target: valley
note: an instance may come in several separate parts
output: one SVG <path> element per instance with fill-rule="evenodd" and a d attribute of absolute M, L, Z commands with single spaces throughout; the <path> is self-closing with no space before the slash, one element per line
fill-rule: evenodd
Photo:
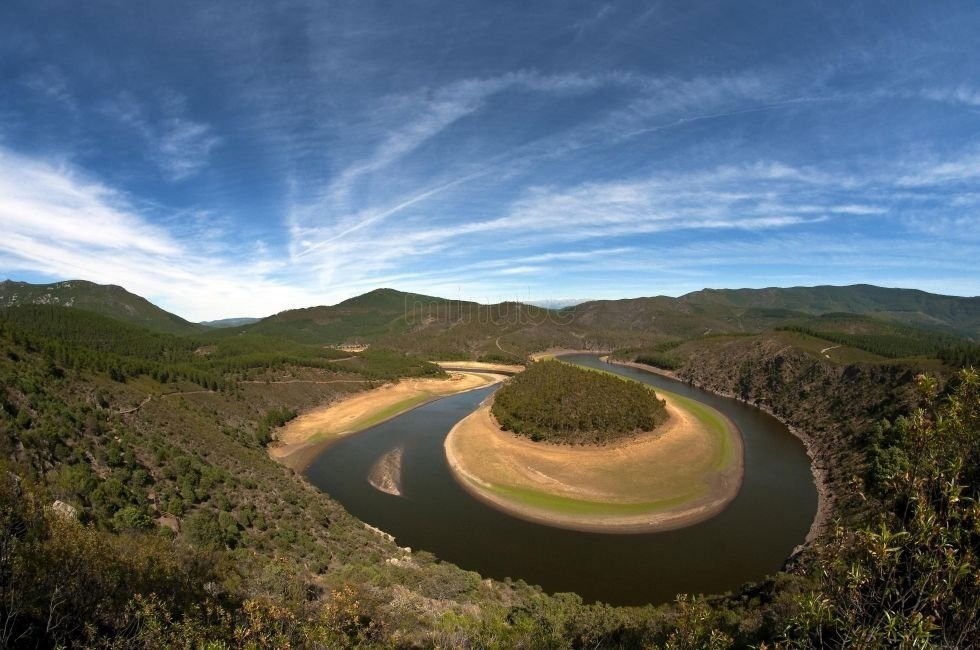
<path fill-rule="evenodd" d="M 322 448 L 341 436 L 361 431 L 437 398 L 494 384 L 502 379 L 500 375 L 470 372 L 450 372 L 447 378 L 406 379 L 342 398 L 338 402 L 303 413 L 277 431 L 275 444 L 269 447 L 270 456 L 288 467 L 301 472 Z"/>
<path fill-rule="evenodd" d="M 86 623 L 121 632 L 138 622 L 159 641 L 232 639 L 238 626 L 280 625 L 277 639 L 337 646 L 371 634 L 375 644 L 435 645 L 448 621 L 478 623 L 482 632 L 460 632 L 479 645 L 537 644 L 549 619 L 563 621 L 548 643 L 565 648 L 580 634 L 601 635 L 606 645 L 664 642 L 679 632 L 678 616 L 705 616 L 697 626 L 747 643 L 805 635 L 799 593 L 835 600 L 864 597 L 846 582 L 848 566 L 878 566 L 847 533 L 876 536 L 882 522 L 919 540 L 907 557 L 931 553 L 932 538 L 902 519 L 894 503 L 916 485 L 892 482 L 917 457 L 925 469 L 972 457 L 959 429 L 943 420 L 941 437 L 921 446 L 916 408 L 947 410 L 973 404 L 976 301 L 860 287 L 770 290 L 592 303 L 556 311 L 511 304 L 481 307 L 480 319 L 469 319 L 457 304 L 418 320 L 403 309 L 426 298 L 382 289 L 334 306 L 217 329 L 189 325 L 120 288 L 72 282 L 33 288 L 7 282 L 0 317 L 0 436 L 6 473 L 0 496 L 10 526 L 4 528 L 15 558 L 44 557 L 44 563 L 16 561 L 5 597 L 23 612 L 19 629 L 32 629 L 46 608 L 44 585 L 68 585 L 64 607 L 78 624 L 65 627 L 61 639 L 80 639 Z M 470 439 L 455 435 L 480 418 L 487 426 L 494 383 L 553 357 L 651 384 L 671 416 L 645 434 L 633 425 L 628 436 L 589 448 L 599 429 L 583 429 L 576 445 L 554 445 L 486 426 Z M 82 587 L 76 570 L 79 555 L 104 587 Z M 45 515 L 56 500 L 73 508 L 76 525 Z M 227 619 L 200 618 L 192 601 L 225 612 Z M 953 579 L 947 602 L 969 599 L 967 587 Z M 145 593 L 155 594 L 158 609 L 135 608 Z M 684 450 L 656 451 L 684 433 Z M 701 602 L 674 598 L 684 593 L 716 594 Z M 736 428 L 713 427 L 710 408 Z M 712 482 L 698 467 L 715 469 L 725 478 Z M 480 489 L 461 472 L 499 488 Z M 566 357 L 561 349 L 595 351 Z"/>

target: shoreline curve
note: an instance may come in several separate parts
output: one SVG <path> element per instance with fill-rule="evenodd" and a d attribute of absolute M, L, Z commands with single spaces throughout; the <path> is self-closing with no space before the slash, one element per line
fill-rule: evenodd
<path fill-rule="evenodd" d="M 622 499 L 622 495 L 605 495 L 608 500 L 583 499 L 569 498 L 566 484 L 565 494 L 545 493 L 531 494 L 531 499 L 556 501 L 573 513 L 528 505 L 524 487 L 496 485 L 481 478 L 471 466 L 468 470 L 459 448 L 461 436 L 494 436 L 507 447 L 520 453 L 537 448 L 542 454 L 563 453 L 573 459 L 590 456 L 628 457 L 637 452 L 649 454 L 652 446 L 663 445 L 662 434 L 651 433 L 629 442 L 599 447 L 572 447 L 532 442 L 499 429 L 490 412 L 491 395 L 478 409 L 456 424 L 447 435 L 444 444 L 446 460 L 452 476 L 465 491 L 481 502 L 508 515 L 535 523 L 584 532 L 623 534 L 658 532 L 686 527 L 714 517 L 725 509 L 740 491 L 744 474 L 743 440 L 740 431 L 726 415 L 706 405 L 697 403 L 721 419 L 732 458 L 728 464 L 709 477 L 702 493 L 666 494 L 664 498 L 639 502 Z M 666 427 L 676 429 L 691 425 L 686 420 L 694 414 L 681 412 L 680 396 L 657 393 L 667 401 L 673 413 Z M 555 481 L 553 477 L 526 465 L 527 472 Z M 518 494 L 518 498 L 508 498 L 507 491 Z M 487 451 L 480 458 L 492 457 Z"/>

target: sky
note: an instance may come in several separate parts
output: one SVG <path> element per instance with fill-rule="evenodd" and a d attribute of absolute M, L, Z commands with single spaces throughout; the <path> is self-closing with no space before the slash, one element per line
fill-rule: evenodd
<path fill-rule="evenodd" d="M 7 0 L 0 7 L 0 277 L 36 282 L 81 279 L 123 286 L 190 320 L 266 315 L 290 308 L 332 303 L 380 287 L 489 302 L 679 295 L 697 289 L 868 283 L 959 295 L 980 294 L 980 2 L 528 2 L 455 0 L 440 2 L 46 2 Z"/>

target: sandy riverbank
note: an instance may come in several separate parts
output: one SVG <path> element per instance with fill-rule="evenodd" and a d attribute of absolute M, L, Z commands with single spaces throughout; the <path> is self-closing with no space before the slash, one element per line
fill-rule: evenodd
<path fill-rule="evenodd" d="M 714 390 L 708 386 L 702 386 L 679 376 L 673 371 L 657 368 L 646 364 L 613 360 L 606 356 L 599 359 L 612 364 L 633 367 L 681 381 L 715 394 L 733 399 L 760 409 L 779 421 L 796 437 L 802 442 L 810 459 L 811 470 L 818 496 L 817 512 L 803 544 L 794 549 L 794 556 L 826 530 L 834 511 L 836 497 L 831 486 L 828 473 L 824 466 L 830 455 L 820 442 L 776 413 L 765 403 L 751 402 L 731 392 Z"/>
<path fill-rule="evenodd" d="M 558 445 L 534 442 L 501 430 L 491 415 L 489 401 L 453 428 L 445 440 L 446 457 L 457 481 L 475 497 L 514 516 L 559 527 L 600 532 L 646 532 L 684 527 L 716 515 L 735 497 L 741 484 L 743 469 L 741 436 L 730 421 L 715 410 L 679 396 L 664 394 L 671 419 L 656 431 L 638 436 L 635 440 L 603 447 Z"/>
<path fill-rule="evenodd" d="M 298 471 L 305 469 L 324 448 L 339 437 L 368 428 L 440 397 L 480 388 L 504 380 L 504 375 L 480 372 L 451 372 L 449 378 L 430 378 L 408 379 L 351 395 L 336 402 L 319 407 L 298 416 L 276 432 L 276 444 L 269 446 L 269 454 L 275 460 Z"/>
<path fill-rule="evenodd" d="M 612 351 L 606 350 L 569 349 L 562 348 L 549 348 L 549 349 L 533 353 L 529 356 L 533 361 L 537 361 L 561 355 L 572 354 L 607 354 Z"/>
<path fill-rule="evenodd" d="M 679 381 L 683 381 L 677 375 L 674 371 L 659 368 L 645 364 L 634 362 L 615 360 L 606 355 L 606 356 L 599 357 L 600 361 L 611 364 L 635 368 L 674 379 Z"/>
<path fill-rule="evenodd" d="M 465 361 L 436 361 L 432 362 L 443 368 L 447 368 L 455 370 L 469 370 L 479 372 L 502 373 L 512 374 L 523 371 L 525 367 L 521 365 L 513 364 L 504 364 L 463 360 Z"/>

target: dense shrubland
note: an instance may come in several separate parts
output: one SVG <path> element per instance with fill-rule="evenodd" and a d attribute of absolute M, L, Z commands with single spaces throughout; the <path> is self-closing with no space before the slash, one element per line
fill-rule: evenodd
<path fill-rule="evenodd" d="M 526 370 L 509 380 L 495 395 L 491 411 L 502 428 L 539 442 L 603 444 L 651 430 L 667 420 L 665 404 L 645 385 L 607 374 L 581 368 L 557 361 L 540 361 L 530 364 Z"/>
<path fill-rule="evenodd" d="M 801 323 L 783 326 L 776 329 L 796 332 L 813 336 L 835 343 L 861 349 L 886 358 L 925 357 L 936 357 L 941 355 L 943 350 L 958 345 L 963 340 L 946 333 L 882 322 L 871 318 L 856 316 L 852 314 L 826 314 Z"/>
<path fill-rule="evenodd" d="M 679 368 L 682 364 L 681 360 L 670 353 L 682 343 L 678 340 L 667 340 L 656 344 L 637 348 L 623 348 L 615 350 L 610 356 L 615 360 L 635 362 L 663 369 L 672 370 Z"/>
<path fill-rule="evenodd" d="M 48 305 L 26 305 L 0 310 L 0 334 L 6 334 L 16 343 L 41 352 L 57 367 L 100 372 L 119 382 L 145 375 L 163 383 L 187 381 L 209 390 L 233 390 L 237 380 L 247 378 L 251 373 L 297 366 L 339 372 L 353 372 L 370 379 L 391 379 L 403 376 L 429 375 L 438 376 L 443 373 L 438 367 L 415 357 L 389 350 L 372 350 L 356 356 L 337 350 L 254 334 L 240 334 L 235 336 L 189 337 L 155 333 L 84 310 Z"/>
<path fill-rule="evenodd" d="M 980 381 L 974 371 L 963 372 L 946 395 L 934 380 L 920 379 L 923 407 L 907 416 L 879 423 L 867 435 L 866 498 L 879 505 L 863 524 L 838 525 L 796 563 L 795 574 L 780 574 L 733 597 L 684 599 L 664 608 L 619 608 L 584 604 L 574 595 L 547 596 L 518 583 L 486 588 L 475 575 L 432 562 L 425 553 L 407 556 L 396 566 L 362 550 L 318 580 L 284 548 L 281 556 L 242 554 L 225 538 L 220 523 L 188 516 L 186 534 L 174 542 L 157 530 L 118 529 L 61 515 L 47 507 L 53 496 L 51 486 L 10 463 L 0 470 L 0 611 L 6 648 L 51 645 L 149 648 L 217 644 L 226 647 L 390 647 L 395 646 L 581 648 L 730 648 L 971 647 L 980 632 L 978 479 L 980 463 Z M 329 543 L 336 547 L 352 543 L 336 536 Z"/>
<path fill-rule="evenodd" d="M 980 379 L 973 369 L 959 374 L 949 395 L 941 397 L 937 381 L 924 377 L 918 382 L 924 396 L 923 408 L 895 421 L 878 423 L 869 436 L 867 492 L 881 504 L 869 524 L 855 529 L 838 526 L 828 540 L 817 546 L 818 587 L 800 597 L 800 610 L 791 620 L 789 632 L 793 647 L 817 648 L 832 647 L 974 647 L 980 637 L 980 488 Z"/>
<path fill-rule="evenodd" d="M 939 352 L 939 356 L 943 361 L 951 365 L 961 367 L 969 367 L 980 368 L 980 344 L 971 344 L 965 343 L 949 347 Z"/>
<path fill-rule="evenodd" d="M 365 384 L 274 383 L 276 377 L 300 376 L 353 382 L 440 371 L 411 357 L 383 350 L 352 356 L 264 337 L 193 341 L 125 331 L 46 321 L 43 312 L 0 318 L 0 615 L 0 647 L 307 647 L 668 648 L 971 647 L 978 631 L 980 556 L 980 379 L 968 369 L 947 384 L 924 377 L 914 393 L 914 369 L 901 363 L 840 366 L 787 350 L 785 341 L 746 337 L 719 344 L 705 357 L 686 355 L 682 376 L 766 405 L 822 441 L 830 452 L 820 460 L 835 479 L 840 522 L 782 572 L 731 595 L 682 599 L 662 607 L 625 608 L 584 604 L 574 594 L 547 595 L 518 581 L 484 583 L 478 575 L 441 563 L 427 553 L 406 553 L 362 526 L 339 505 L 269 459 L 262 447 L 274 427 L 304 408 L 342 395 Z M 616 400 L 624 381 L 552 362 L 533 363 L 526 373 L 554 396 L 566 385 L 577 409 Z M 136 371 L 177 367 L 177 359 L 224 382 L 219 392 L 204 392 L 185 378 Z M 588 382 L 559 383 L 565 369 L 589 374 Z M 56 499 L 74 507 L 77 518 L 51 509 Z M 123 361 L 134 364 L 120 382 L 111 369 Z M 300 365 L 266 357 L 242 361 L 251 354 L 283 354 Z M 911 391 L 922 409 L 903 409 Z M 582 430 L 600 420 L 578 418 Z"/>

